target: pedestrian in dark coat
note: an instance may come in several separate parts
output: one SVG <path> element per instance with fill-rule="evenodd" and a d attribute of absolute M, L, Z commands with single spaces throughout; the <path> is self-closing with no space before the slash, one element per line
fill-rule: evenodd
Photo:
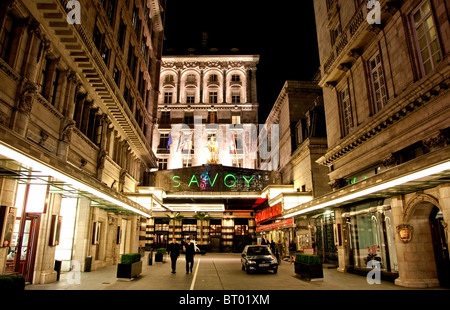
<path fill-rule="evenodd" d="M 175 239 L 173 239 L 171 244 L 169 244 L 168 250 L 168 254 L 170 255 L 172 266 L 172 273 L 175 273 L 176 271 L 176 263 L 178 258 L 180 254 L 180 249 L 179 244 L 177 244 Z"/>
<path fill-rule="evenodd" d="M 189 270 L 192 274 L 192 269 L 194 264 L 195 248 L 194 244 L 190 242 L 190 239 L 188 238 L 186 243 L 185 245 L 185 249 L 186 267 L 186 273 L 189 273 Z"/>

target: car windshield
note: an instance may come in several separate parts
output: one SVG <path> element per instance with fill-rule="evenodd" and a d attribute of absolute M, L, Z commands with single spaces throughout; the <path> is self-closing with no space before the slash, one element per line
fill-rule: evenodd
<path fill-rule="evenodd" d="M 271 253 L 269 249 L 270 248 L 264 247 L 249 247 L 247 251 L 247 255 L 270 255 Z"/>

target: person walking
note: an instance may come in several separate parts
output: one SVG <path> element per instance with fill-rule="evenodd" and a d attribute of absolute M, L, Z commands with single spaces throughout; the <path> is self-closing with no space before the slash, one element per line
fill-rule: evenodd
<path fill-rule="evenodd" d="M 172 239 L 172 243 L 170 245 L 169 243 L 168 251 L 168 255 L 170 255 L 171 261 L 172 273 L 176 273 L 176 263 L 178 258 L 180 254 L 180 248 L 178 242 L 177 244 L 175 239 Z"/>
<path fill-rule="evenodd" d="M 289 250 L 290 262 L 295 261 L 295 259 L 297 248 L 296 244 L 294 240 L 292 240 L 289 244 Z"/>
<path fill-rule="evenodd" d="M 195 248 L 194 244 L 190 242 L 190 238 L 187 238 L 187 240 L 185 245 L 185 249 L 186 267 L 186 272 L 188 275 L 189 271 L 192 273 L 192 269 L 194 264 Z"/>

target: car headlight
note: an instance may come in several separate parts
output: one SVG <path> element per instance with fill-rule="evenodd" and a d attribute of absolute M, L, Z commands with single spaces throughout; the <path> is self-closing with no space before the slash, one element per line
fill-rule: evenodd
<path fill-rule="evenodd" d="M 248 264 L 256 264 L 256 261 L 250 260 L 248 260 Z"/>

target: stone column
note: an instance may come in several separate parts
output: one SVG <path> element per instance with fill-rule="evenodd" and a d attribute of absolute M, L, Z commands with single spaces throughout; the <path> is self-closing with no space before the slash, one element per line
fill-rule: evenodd
<path fill-rule="evenodd" d="M 339 235 L 335 236 L 337 244 L 338 256 L 338 260 L 339 266 L 337 270 L 343 272 L 347 271 L 349 264 L 349 254 L 347 250 L 348 241 L 346 237 L 347 228 L 346 219 L 342 217 L 342 209 L 335 209 L 335 224 L 337 227 L 337 231 L 340 236 L 340 240 L 338 239 Z"/>
<path fill-rule="evenodd" d="M 203 103 L 204 101 L 203 95 L 204 93 L 204 87 L 203 83 L 204 79 L 204 72 L 202 69 L 200 72 L 200 94 L 199 103 Z"/>
<path fill-rule="evenodd" d="M 79 262 L 81 266 L 81 271 L 84 271 L 85 265 L 85 258 L 90 255 L 89 251 L 91 240 L 91 228 L 92 224 L 91 213 L 93 208 L 90 207 L 90 201 L 86 198 L 81 197 L 78 201 L 77 209 L 76 224 L 75 222 L 77 234 L 76 233 L 73 248 L 73 257 L 72 259 Z"/>
<path fill-rule="evenodd" d="M 55 99 L 55 104 L 54 106 L 59 112 L 64 113 L 63 109 L 64 107 L 64 101 L 66 93 L 67 85 L 67 79 L 68 71 L 60 71 L 57 82 L 55 94 L 56 98 Z"/>
<path fill-rule="evenodd" d="M 67 76 L 67 81 L 66 96 L 61 98 L 61 108 L 65 116 L 70 119 L 74 119 L 75 101 L 75 94 L 77 86 L 77 80 L 76 75 L 74 72 L 70 72 Z"/>
<path fill-rule="evenodd" d="M 223 72 L 223 103 L 227 103 L 227 76 L 226 69 L 224 69 Z"/>
<path fill-rule="evenodd" d="M 32 23 L 29 27 L 28 31 L 29 37 L 29 47 L 28 54 L 24 62 L 24 67 L 25 69 L 24 76 L 27 80 L 37 84 L 37 74 L 39 70 L 40 61 L 42 57 L 44 49 L 44 43 L 42 39 L 38 23 Z"/>
<path fill-rule="evenodd" d="M 177 96 L 176 101 L 178 101 L 174 103 L 181 103 L 181 70 L 178 70 L 177 75 L 177 81 L 178 79 L 177 86 Z"/>
<path fill-rule="evenodd" d="M 19 134 L 24 137 L 26 136 L 29 122 L 29 118 L 31 113 L 33 103 L 36 92 L 36 87 L 30 83 L 26 83 L 23 87 L 18 99 L 18 104 L 17 106 L 12 128 Z"/>
<path fill-rule="evenodd" d="M 404 223 L 404 213 L 412 211 L 407 209 L 407 205 L 403 196 L 395 196 L 391 198 L 391 208 L 394 221 L 394 225 L 397 229 L 401 224 L 407 224 L 413 227 L 412 237 L 410 241 L 402 241 L 397 230 L 395 234 L 395 241 L 397 256 L 399 276 L 395 281 L 396 285 L 407 287 L 421 288 L 434 287 L 439 286 L 434 258 L 428 217 L 420 215 L 415 215 L 407 220 L 408 222 Z"/>
<path fill-rule="evenodd" d="M 88 127 L 90 112 L 93 105 L 93 101 L 89 101 L 91 100 L 84 102 L 83 110 L 81 120 L 80 129 L 81 133 L 82 131 L 86 136 Z"/>
<path fill-rule="evenodd" d="M 49 59 L 48 62 L 48 69 L 46 73 L 47 74 L 43 91 L 42 90 L 42 95 L 45 99 L 49 100 L 52 91 L 53 81 L 55 77 L 57 67 L 60 61 L 60 57 L 55 59 Z"/>
<path fill-rule="evenodd" d="M 444 223 L 443 224 L 445 228 L 445 233 L 447 244 L 450 243 L 449 236 L 449 230 L 448 225 L 450 221 L 450 183 L 446 183 L 439 186 L 439 202 L 441 210 L 443 214 Z"/>

